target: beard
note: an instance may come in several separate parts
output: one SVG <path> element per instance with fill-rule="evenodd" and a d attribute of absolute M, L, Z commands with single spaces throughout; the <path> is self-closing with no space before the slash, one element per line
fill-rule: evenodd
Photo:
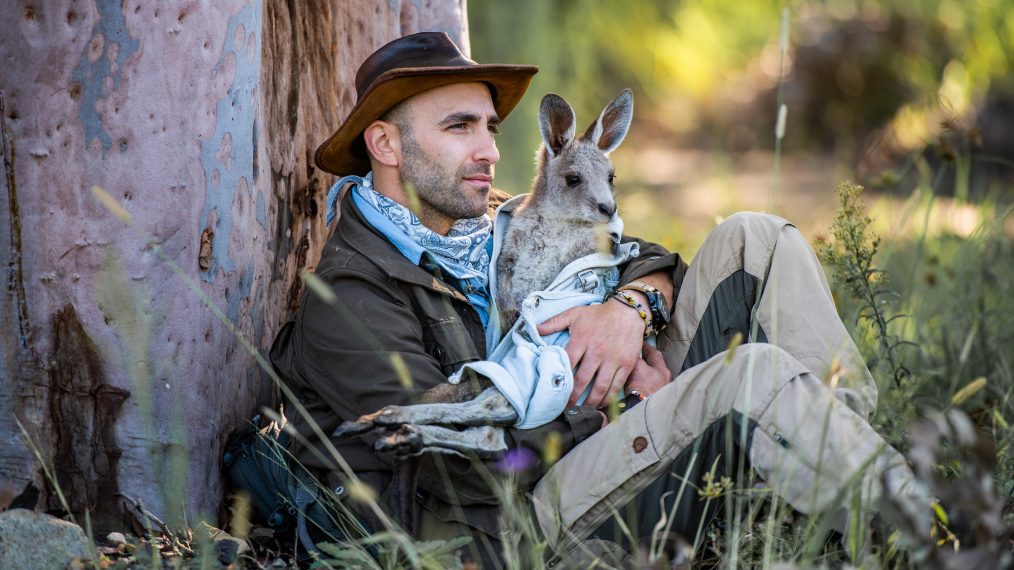
<path fill-rule="evenodd" d="M 477 174 L 492 174 L 492 164 L 477 164 L 469 167 L 463 166 L 453 173 L 429 158 L 412 136 L 403 137 L 402 141 L 403 155 L 403 162 L 400 172 L 401 178 L 408 191 L 413 188 L 418 196 L 423 216 L 429 211 L 454 220 L 475 218 L 485 214 L 488 206 L 488 192 L 467 187 L 463 180 L 464 177 Z"/>

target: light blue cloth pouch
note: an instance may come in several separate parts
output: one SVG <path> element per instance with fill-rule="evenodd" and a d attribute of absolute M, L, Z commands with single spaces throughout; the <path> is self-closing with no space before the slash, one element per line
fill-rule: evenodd
<path fill-rule="evenodd" d="M 490 379 L 516 410 L 519 418 L 515 426 L 522 429 L 539 427 L 558 417 L 565 409 L 574 386 L 573 369 L 564 348 L 570 337 L 567 331 L 541 336 L 536 329 L 539 324 L 571 308 L 601 303 L 606 294 L 615 288 L 619 279 L 618 265 L 637 255 L 640 250 L 635 242 L 617 244 L 613 253 L 595 253 L 581 258 L 569 264 L 546 290 L 532 293 L 523 302 L 519 319 L 505 337 L 499 341 L 486 360 L 466 364 L 448 379 L 457 384 L 465 370 L 471 370 Z M 590 386 L 577 402 L 582 404 L 590 391 Z"/>

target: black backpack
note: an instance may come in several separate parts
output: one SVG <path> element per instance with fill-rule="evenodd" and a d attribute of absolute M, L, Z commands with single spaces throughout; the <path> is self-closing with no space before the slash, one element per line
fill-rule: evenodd
<path fill-rule="evenodd" d="M 339 501 L 346 493 L 341 485 L 330 494 L 311 473 L 292 459 L 287 449 L 289 437 L 274 421 L 263 428 L 257 429 L 260 417 L 256 415 L 249 424 L 231 437 L 227 444 L 223 459 L 225 469 L 233 484 L 248 495 L 256 516 L 277 534 L 284 535 L 295 529 L 298 556 L 303 560 L 309 559 L 310 553 L 321 554 L 316 544 L 323 541 L 337 544 L 348 543 L 352 534 L 372 534 L 372 530 Z"/>

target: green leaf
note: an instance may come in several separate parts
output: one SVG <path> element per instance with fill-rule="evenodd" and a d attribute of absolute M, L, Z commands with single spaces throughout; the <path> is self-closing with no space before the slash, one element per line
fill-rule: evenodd
<path fill-rule="evenodd" d="M 985 387 L 987 384 L 987 379 L 984 377 L 979 377 L 966 385 L 953 395 L 951 400 L 954 405 L 959 406 Z"/>
<path fill-rule="evenodd" d="M 462 536 L 449 540 L 424 541 L 416 543 L 416 548 L 420 555 L 438 556 L 442 554 L 452 553 L 470 543 L 472 538 L 468 536 Z"/>

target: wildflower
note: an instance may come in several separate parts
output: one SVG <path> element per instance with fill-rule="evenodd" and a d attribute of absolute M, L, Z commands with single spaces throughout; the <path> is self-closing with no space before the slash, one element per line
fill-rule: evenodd
<path fill-rule="evenodd" d="M 698 491 L 699 496 L 707 500 L 716 499 L 720 497 L 732 487 L 732 482 L 730 478 L 726 476 L 720 477 L 716 483 L 715 478 L 714 466 L 711 471 L 705 473 L 702 477 L 704 484 Z"/>
<path fill-rule="evenodd" d="M 495 468 L 501 472 L 510 473 L 516 473 L 526 471 L 535 466 L 538 461 L 536 454 L 530 449 L 522 447 L 510 449 L 495 463 Z"/>

